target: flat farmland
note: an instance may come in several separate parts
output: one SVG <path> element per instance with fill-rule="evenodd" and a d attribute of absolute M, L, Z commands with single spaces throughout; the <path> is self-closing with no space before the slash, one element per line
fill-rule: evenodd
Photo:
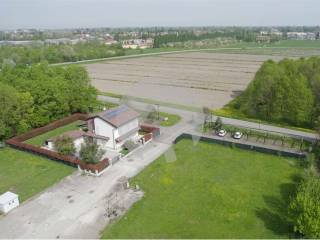
<path fill-rule="evenodd" d="M 194 52 L 190 53 L 181 53 L 108 61 L 85 65 L 92 80 L 92 84 L 101 91 L 117 93 L 130 96 L 145 98 L 174 103 L 199 107 L 206 106 L 216 109 L 221 108 L 246 88 L 263 62 L 269 59 L 277 61 L 282 59 L 282 56 L 239 54 L 217 53 L 203 52 Z"/>

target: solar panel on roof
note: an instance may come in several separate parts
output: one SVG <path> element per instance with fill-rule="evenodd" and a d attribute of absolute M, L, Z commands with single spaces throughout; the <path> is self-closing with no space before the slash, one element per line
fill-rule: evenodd
<path fill-rule="evenodd" d="M 122 113 L 128 110 L 129 109 L 125 106 L 122 106 L 122 107 L 106 112 L 104 116 L 107 118 L 113 118 Z"/>

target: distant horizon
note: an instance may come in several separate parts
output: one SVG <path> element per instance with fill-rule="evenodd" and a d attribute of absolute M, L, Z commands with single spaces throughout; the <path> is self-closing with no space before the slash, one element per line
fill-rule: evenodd
<path fill-rule="evenodd" d="M 120 28 L 157 26 L 180 27 L 187 27 L 216 26 L 225 27 L 229 26 L 246 27 L 260 26 L 264 27 L 271 26 L 315 26 L 319 25 L 319 17 L 320 2 L 316 0 L 197 0 L 85 0 L 1 0 L 0 16 L 1 18 L 0 29 L 4 30 L 27 29 L 40 29 L 51 30 L 85 28 Z"/>
<path fill-rule="evenodd" d="M 243 28 L 273 28 L 294 27 L 319 27 L 320 29 L 320 24 L 318 25 L 255 25 L 250 26 L 240 25 L 209 25 L 179 26 L 173 26 L 175 25 L 169 26 L 156 25 L 154 26 L 128 26 L 114 27 L 110 26 L 88 27 L 82 27 L 58 28 L 38 28 L 34 27 L 24 28 L 18 28 L 4 29 L 0 28 L 0 31 L 5 31 L 26 30 L 64 30 L 85 29 L 102 29 L 106 28 L 113 29 L 121 29 L 132 28 L 130 29 L 139 28 L 190 28 L 225 28 L 230 28 L 234 27 Z"/>

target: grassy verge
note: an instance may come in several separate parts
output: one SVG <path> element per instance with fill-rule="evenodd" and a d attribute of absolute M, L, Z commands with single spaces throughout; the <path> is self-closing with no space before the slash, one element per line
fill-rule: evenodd
<path fill-rule="evenodd" d="M 75 169 L 66 165 L 31 154 L 13 149 L 9 147 L 0 150 L 0 193 L 11 191 L 18 194 L 21 202 L 22 202 L 52 185 L 56 183 L 73 172 Z"/>
<path fill-rule="evenodd" d="M 168 120 L 166 121 L 164 120 L 160 122 L 160 126 L 167 127 L 172 126 L 176 124 L 181 121 L 181 117 L 178 115 L 172 114 L 161 112 L 159 114 L 160 118 L 167 118 Z"/>
<path fill-rule="evenodd" d="M 175 145 L 176 161 L 168 161 L 164 155 L 150 165 L 141 173 L 132 180 L 132 184 L 138 184 L 145 193 L 143 199 L 135 204 L 126 215 L 109 226 L 103 233 L 103 238 L 289 238 L 291 234 L 290 224 L 287 220 L 287 207 L 290 195 L 294 192 L 297 177 L 303 171 L 299 165 L 298 160 L 227 147 L 201 142 L 196 145 L 190 140 L 183 140 Z"/>
<path fill-rule="evenodd" d="M 201 110 L 201 108 L 190 106 L 180 104 L 165 102 L 157 100 L 150 99 L 137 97 L 132 96 L 128 96 L 128 99 L 131 100 L 148 104 L 158 105 L 163 106 L 180 109 L 184 110 L 197 112 Z M 125 97 L 125 95 L 117 94 L 118 93 L 103 92 L 99 92 L 99 95 L 111 97 L 116 98 L 121 98 Z"/>
<path fill-rule="evenodd" d="M 66 132 L 76 130 L 80 129 L 79 128 L 78 126 L 84 122 L 81 121 L 77 121 L 59 128 L 53 130 L 43 134 L 35 137 L 26 141 L 26 143 L 32 144 L 33 145 L 42 146 L 46 140 L 51 138 L 59 136 Z"/>
<path fill-rule="evenodd" d="M 316 133 L 316 131 L 312 129 L 297 127 L 288 124 L 280 123 L 275 123 L 259 120 L 261 119 L 251 118 L 250 118 L 241 112 L 227 105 L 224 108 L 216 110 L 212 110 L 212 112 L 214 115 L 223 117 L 236 119 L 241 120 L 269 125 L 275 126 L 283 128 L 286 128 L 294 130 L 306 132 L 311 133 Z"/>

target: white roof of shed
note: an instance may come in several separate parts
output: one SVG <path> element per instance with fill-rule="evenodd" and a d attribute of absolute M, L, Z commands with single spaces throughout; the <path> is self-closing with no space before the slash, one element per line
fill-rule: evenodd
<path fill-rule="evenodd" d="M 1 195 L 0 196 L 0 204 L 5 204 L 12 200 L 16 199 L 17 197 L 18 199 L 18 195 L 14 193 L 10 192 L 7 192 Z"/>

